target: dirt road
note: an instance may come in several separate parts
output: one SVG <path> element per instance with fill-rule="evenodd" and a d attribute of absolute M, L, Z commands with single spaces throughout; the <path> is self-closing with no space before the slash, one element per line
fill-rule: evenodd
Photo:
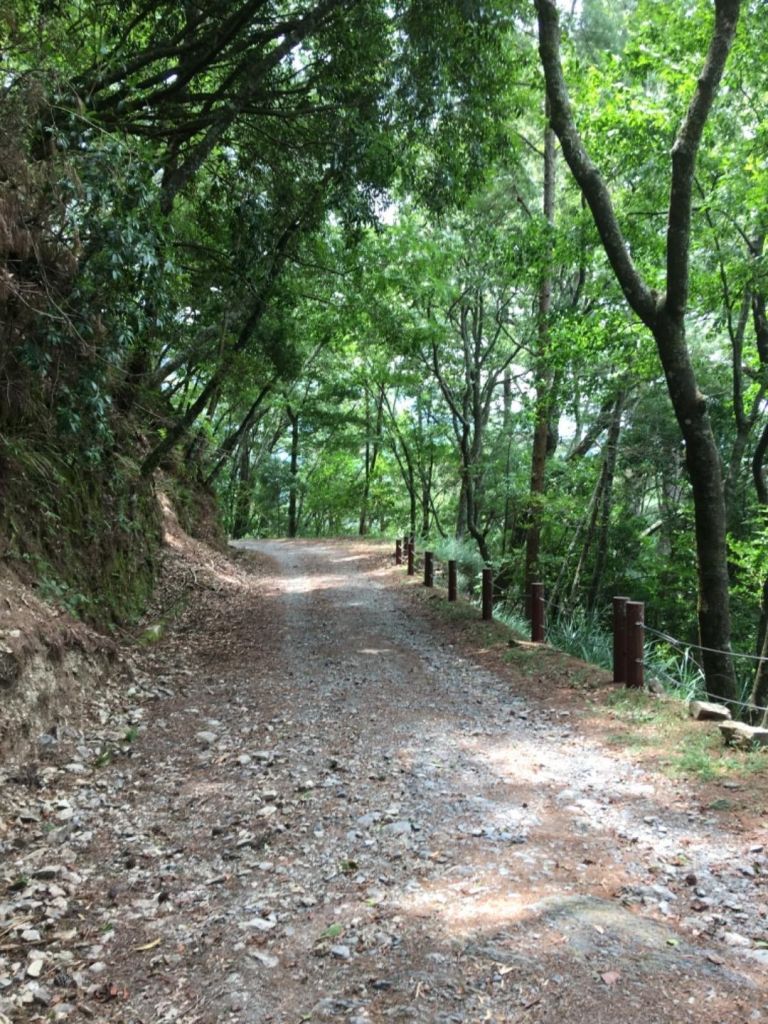
<path fill-rule="evenodd" d="M 720 833 L 715 822 L 702 816 L 693 791 L 642 771 L 582 734 L 566 709 L 517 695 L 511 678 L 482 667 L 424 618 L 380 546 L 343 543 L 243 542 L 253 556 L 234 565 L 195 546 L 178 554 L 192 568 L 194 598 L 164 641 L 141 656 L 142 684 L 124 714 L 130 735 L 119 740 L 122 724 L 60 742 L 46 757 L 37 789 L 17 786 L 4 809 L 19 838 L 0 911 L 0 1016 L 15 1020 L 95 1020 L 142 1024 L 298 1024 L 302 1021 L 539 1022 L 609 1024 L 737 1024 L 768 1019 L 764 948 L 767 860 L 760 844 Z"/>

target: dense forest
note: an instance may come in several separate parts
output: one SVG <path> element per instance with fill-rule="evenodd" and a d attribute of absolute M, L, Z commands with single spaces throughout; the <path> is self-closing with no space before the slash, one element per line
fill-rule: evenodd
<path fill-rule="evenodd" d="M 551 614 L 599 621 L 617 593 L 647 601 L 649 624 L 698 649 L 709 694 L 767 705 L 768 675 L 755 655 L 767 653 L 768 328 L 765 238 L 768 227 L 768 19 L 760 0 L 485 3 L 478 0 L 152 0 L 11 0 L 0 14 L 3 71 L 0 110 L 0 524 L 4 556 L 75 614 L 113 623 L 138 614 L 151 588 L 159 525 L 153 489 L 164 486 L 187 516 L 214 494 L 227 533 L 240 536 L 416 535 L 460 561 L 466 577 L 492 564 L 501 596 L 516 605 L 533 578 L 545 581 Z"/>

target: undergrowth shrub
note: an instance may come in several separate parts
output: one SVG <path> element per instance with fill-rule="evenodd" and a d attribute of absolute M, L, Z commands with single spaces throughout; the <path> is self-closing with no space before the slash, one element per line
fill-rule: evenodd
<path fill-rule="evenodd" d="M 604 618 L 599 612 L 576 608 L 551 617 L 547 624 L 547 642 L 553 647 L 589 663 L 611 670 L 613 665 L 613 633 L 604 626 Z M 646 641 L 644 651 L 645 674 L 647 679 L 659 682 L 666 691 L 684 700 L 700 698 L 706 696 L 703 673 L 690 648 L 677 648 L 664 641 L 649 637 Z M 508 606 L 495 610 L 496 617 L 523 636 L 530 636 L 530 623 L 518 608 Z"/>
<path fill-rule="evenodd" d="M 437 560 L 444 563 L 454 559 L 457 563 L 458 583 L 459 589 L 473 594 L 478 586 L 478 582 L 485 564 L 474 543 L 455 538 L 440 538 L 425 542 L 425 546 L 433 551 Z"/>

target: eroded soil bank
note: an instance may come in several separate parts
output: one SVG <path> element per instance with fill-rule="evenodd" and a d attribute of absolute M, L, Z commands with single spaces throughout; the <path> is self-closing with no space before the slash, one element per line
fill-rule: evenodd
<path fill-rule="evenodd" d="M 703 811 L 695 786 L 669 781 L 600 744 L 568 706 L 515 683 L 514 667 L 496 671 L 425 614 L 381 545 L 325 542 L 252 542 L 234 562 L 179 535 L 171 538 L 177 583 L 189 600 L 162 641 L 135 655 L 137 684 L 123 701 L 103 710 L 102 724 L 46 742 L 36 762 L 4 767 L 0 815 L 0 1020 L 92 1020 L 138 1024 L 286 1024 L 303 1021 L 558 1022 L 603 1024 L 768 1021 L 766 858 L 760 826 L 732 835 Z"/>

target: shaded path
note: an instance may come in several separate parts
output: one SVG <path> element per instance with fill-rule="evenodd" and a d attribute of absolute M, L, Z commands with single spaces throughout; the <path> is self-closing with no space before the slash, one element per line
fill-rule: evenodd
<path fill-rule="evenodd" d="M 244 542 L 262 566 L 255 576 L 220 559 L 168 642 L 143 658 L 147 680 L 173 692 L 137 716 L 147 727 L 127 755 L 97 772 L 86 757 L 75 795 L 77 823 L 55 848 L 33 847 L 38 865 L 55 857 L 78 876 L 77 903 L 91 921 L 72 968 L 101 1020 L 140 1024 L 285 1024 L 302 1021 L 567 1022 L 670 1024 L 768 1020 L 762 969 L 749 950 L 723 946 L 689 907 L 691 873 L 699 886 L 713 883 L 712 868 L 731 853 L 680 790 L 614 758 L 586 739 L 555 709 L 527 704 L 500 678 L 435 639 L 374 544 Z M 732 898 L 758 903 L 763 879 L 732 872 Z M 42 977 L 60 966 L 54 943 Z"/>

